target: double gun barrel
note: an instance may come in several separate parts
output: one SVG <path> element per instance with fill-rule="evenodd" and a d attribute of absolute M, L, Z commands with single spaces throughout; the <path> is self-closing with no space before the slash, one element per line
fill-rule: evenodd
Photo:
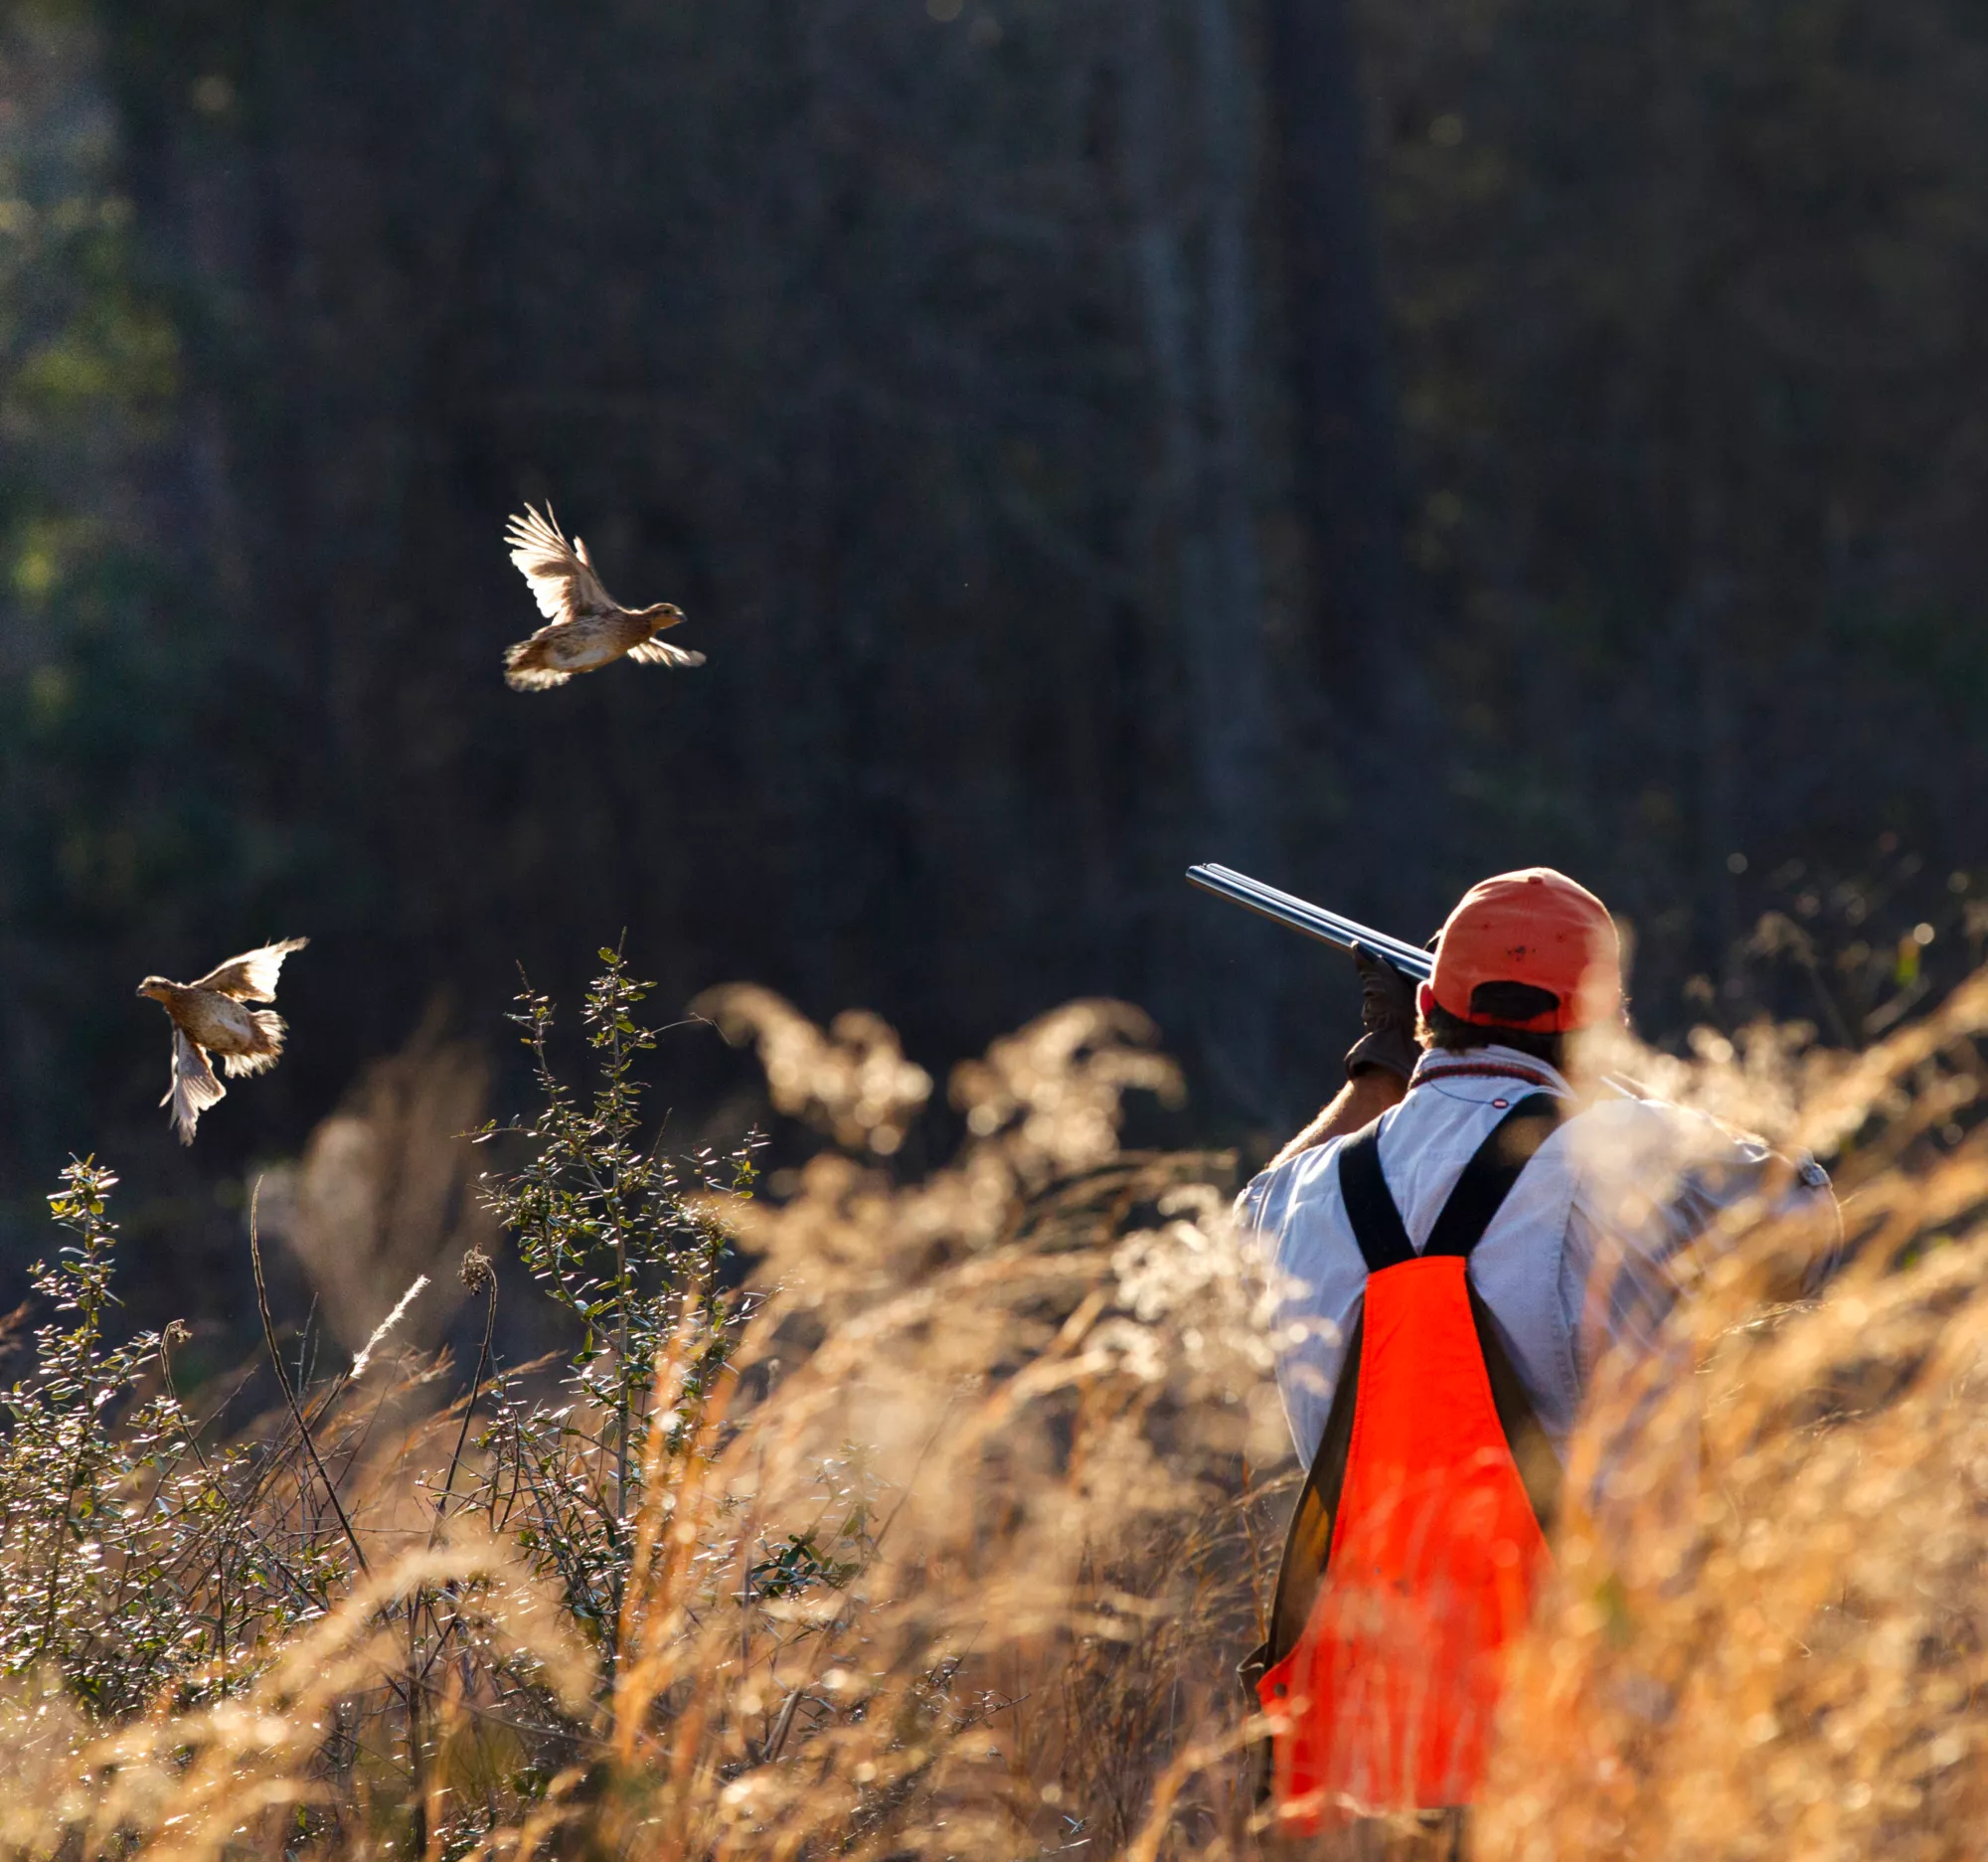
<path fill-rule="evenodd" d="M 1337 947 L 1378 956 L 1416 981 L 1429 980 L 1434 960 L 1430 952 L 1271 887 L 1219 864 L 1191 866 L 1186 877 L 1195 886 Z"/>

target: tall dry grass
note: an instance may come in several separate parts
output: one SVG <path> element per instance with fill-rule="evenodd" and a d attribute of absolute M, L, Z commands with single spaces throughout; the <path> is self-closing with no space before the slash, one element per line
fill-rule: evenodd
<path fill-rule="evenodd" d="M 1847 1263 L 1818 1304 L 1782 1304 L 1800 1247 L 1768 1223 L 1711 1235 L 1689 1267 L 1694 1291 L 1674 1322 L 1681 1376 L 1668 1365 L 1612 1365 L 1597 1385 L 1573 1462 L 1570 1491 L 1586 1498 L 1559 1535 L 1557 1580 L 1514 1676 L 1494 1789 L 1478 1830 L 1481 1852 L 1501 1856 L 1943 1857 L 1979 1854 L 1988 1839 L 1988 1124 L 1980 1119 L 1988 971 L 1935 1012 L 1860 1057 L 1806 1050 L 1800 1036 L 1762 1028 L 1740 1045 L 1706 1036 L 1695 1065 L 1664 1068 L 1671 1090 L 1830 1156 L 1845 1214 Z"/>
<path fill-rule="evenodd" d="M 468 1270 L 485 1302 L 555 1292 L 589 1326 L 574 1362 L 445 1366 L 414 1354 L 325 1380 L 239 1442 L 204 1443 L 166 1377 L 171 1347 L 142 1340 L 111 1364 L 60 1262 L 46 1288 L 61 1312 L 27 1349 L 1 1475 L 11 1667 L 0 1737 L 17 1788 L 0 1795 L 0 1840 L 22 1855 L 252 1855 L 1228 1856 L 1261 1848 L 1234 1663 L 1253 1641 L 1292 1472 L 1269 1375 L 1269 1290 L 1227 1221 L 1230 1159 L 1121 1149 L 1121 1096 L 1179 1091 L 1143 1017 L 1117 1003 L 1071 1004 L 954 1071 L 948 1091 L 966 1133 L 950 1160 L 908 1174 L 903 1141 L 933 1086 L 874 1017 L 817 1029 L 764 991 L 729 990 L 705 1005 L 734 1038 L 759 1043 L 776 1101 L 829 1141 L 776 1197 L 744 1168 L 663 1160 L 612 1082 L 643 1044 L 630 986 L 610 973 L 588 1006 L 604 1084 L 589 1095 L 544 1075 L 549 1109 L 521 1136 L 490 1135 L 493 1197 L 524 1255 Z M 1866 1057 L 1827 1055 L 1784 1030 L 1702 1044 L 1690 1062 L 1608 1054 L 1669 1092 L 1828 1154 L 1848 1202 L 1848 1265 L 1819 1305 L 1788 1301 L 1806 1244 L 1742 1215 L 1700 1247 L 1662 1359 L 1604 1366 L 1574 1452 L 1557 1573 L 1516 1670 L 1475 1851 L 1486 1856 L 1957 1854 L 1979 1847 L 1981 1490 L 1988 1444 L 1974 1412 L 1988 1302 L 1988 1140 L 1973 1119 L 1988 977 Z M 110 1187 L 83 1166 L 60 1209 L 90 1275 L 108 1287 Z M 121 1623 L 158 1620 L 140 1676 L 117 1684 Z M 711 1269 L 725 1237 L 751 1262 L 743 1290 Z M 413 1422 L 379 1423 L 423 1390 L 438 1399 Z"/>

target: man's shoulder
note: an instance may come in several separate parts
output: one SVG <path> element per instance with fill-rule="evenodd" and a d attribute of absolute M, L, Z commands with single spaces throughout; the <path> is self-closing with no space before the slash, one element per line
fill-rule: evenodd
<path fill-rule="evenodd" d="M 1574 1111 L 1566 1121 L 1571 1128 L 1599 1137 L 1666 1139 L 1689 1143 L 1766 1146 L 1766 1140 L 1704 1110 L 1644 1093 L 1631 1093 L 1611 1087 Z"/>
<path fill-rule="evenodd" d="M 1277 1201 L 1284 1203 L 1327 1177 L 1339 1150 L 1353 1133 L 1328 1137 L 1280 1161 L 1269 1164 L 1256 1174 L 1244 1188 L 1239 1205 L 1259 1213 Z"/>
<path fill-rule="evenodd" d="M 1828 1175 L 1805 1150 L 1781 1151 L 1767 1139 L 1699 1108 L 1652 1097 L 1611 1093 L 1574 1112 L 1565 1123 L 1563 1137 L 1578 1169 L 1611 1175 L 1710 1177 L 1714 1179 L 1751 1179 L 1782 1164 L 1801 1189 L 1827 1190 Z"/>
<path fill-rule="evenodd" d="M 1320 1209 L 1333 1210 L 1339 1206 L 1337 1160 L 1345 1144 L 1372 1133 L 1383 1133 L 1407 1111 L 1407 1100 L 1388 1108 L 1368 1124 L 1326 1138 L 1262 1169 L 1245 1187 L 1236 1202 L 1237 1213 L 1249 1225 L 1263 1231 L 1278 1231 L 1300 1211 L 1315 1215 Z"/>
<path fill-rule="evenodd" d="M 1564 1122 L 1562 1135 L 1571 1152 L 1581 1161 L 1599 1164 L 1615 1161 L 1632 1165 L 1644 1160 L 1677 1163 L 1697 1157 L 1766 1157 L 1771 1151 L 1765 1140 L 1731 1126 L 1698 1109 L 1654 1097 L 1633 1097 L 1613 1091 L 1577 1108 Z"/>

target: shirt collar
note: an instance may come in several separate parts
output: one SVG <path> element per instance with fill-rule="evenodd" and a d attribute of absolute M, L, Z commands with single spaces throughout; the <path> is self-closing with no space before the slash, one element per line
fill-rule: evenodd
<path fill-rule="evenodd" d="M 1573 1091 L 1560 1071 L 1534 1057 L 1496 1043 L 1464 1051 L 1433 1049 L 1424 1052 L 1409 1080 L 1409 1090 L 1435 1081 L 1452 1082 L 1457 1091 L 1481 1086 L 1487 1099 L 1503 1084 L 1507 1087 L 1520 1085 L 1570 1098 Z"/>

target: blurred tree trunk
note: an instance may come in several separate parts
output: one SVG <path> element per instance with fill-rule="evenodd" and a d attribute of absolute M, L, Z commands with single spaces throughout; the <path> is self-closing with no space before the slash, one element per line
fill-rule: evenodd
<path fill-rule="evenodd" d="M 1653 287 L 1644 294 L 1657 309 L 1651 375 L 1669 384 L 1667 417 L 1651 437 L 1661 491 L 1653 527 L 1678 579 L 1678 655 L 1670 676 L 1679 717 L 1677 790 L 1693 804 L 1682 890 L 1694 903 L 1691 954 L 1706 976 L 1716 981 L 1721 1014 L 1740 1013 L 1744 987 L 1739 879 L 1728 863 L 1743 844 L 1744 747 L 1737 727 L 1744 705 L 1744 658 L 1738 646 L 1750 593 L 1742 585 L 1747 540 L 1735 536 L 1730 517 L 1747 469 L 1748 428 L 1732 416 L 1746 400 L 1749 383 L 1731 366 L 1740 346 L 1718 301 L 1735 254 L 1724 250 L 1710 206 L 1722 185 L 1717 132 L 1691 46 L 1678 18 L 1658 7 L 1644 15 L 1642 49 L 1648 145 L 1656 154 L 1643 179 L 1642 223 Z"/>
<path fill-rule="evenodd" d="M 1363 109 L 1354 48 L 1343 0 L 1267 0 L 1268 89 L 1278 129 L 1277 195 L 1282 219 L 1286 319 L 1297 414 L 1297 504 L 1307 532 L 1311 596 L 1317 624 L 1313 648 L 1328 668 L 1327 690 L 1343 694 L 1334 712 L 1348 780 L 1367 823 L 1379 822 L 1402 844 L 1425 825 L 1426 811 L 1416 805 L 1426 785 L 1406 776 L 1426 732 L 1427 700 L 1404 625 L 1396 448 L 1376 249 L 1365 166 Z M 1389 865 L 1372 846 L 1363 865 Z"/>
<path fill-rule="evenodd" d="M 1248 362 L 1254 331 L 1246 221 L 1249 165 L 1242 64 L 1232 0 L 1191 0 L 1190 19 L 1156 2 L 1130 8 L 1126 125 L 1137 274 L 1156 396 L 1162 459 L 1155 509 L 1154 599 L 1176 615 L 1185 674 L 1185 709 L 1206 858 L 1261 873 L 1275 866 L 1270 780 L 1272 729 L 1249 464 Z M 1239 914 L 1198 915 L 1188 989 L 1198 1011 L 1200 1044 L 1228 1096 L 1260 1116 L 1272 1101 L 1277 975 L 1252 925 Z M 1179 78 L 1185 62 L 1199 94 L 1184 108 Z M 1198 125 L 1198 144 L 1180 145 L 1182 124 Z M 1189 27 L 1187 45 L 1176 45 L 1171 28 Z M 1183 201 L 1202 209 L 1196 227 Z"/>

